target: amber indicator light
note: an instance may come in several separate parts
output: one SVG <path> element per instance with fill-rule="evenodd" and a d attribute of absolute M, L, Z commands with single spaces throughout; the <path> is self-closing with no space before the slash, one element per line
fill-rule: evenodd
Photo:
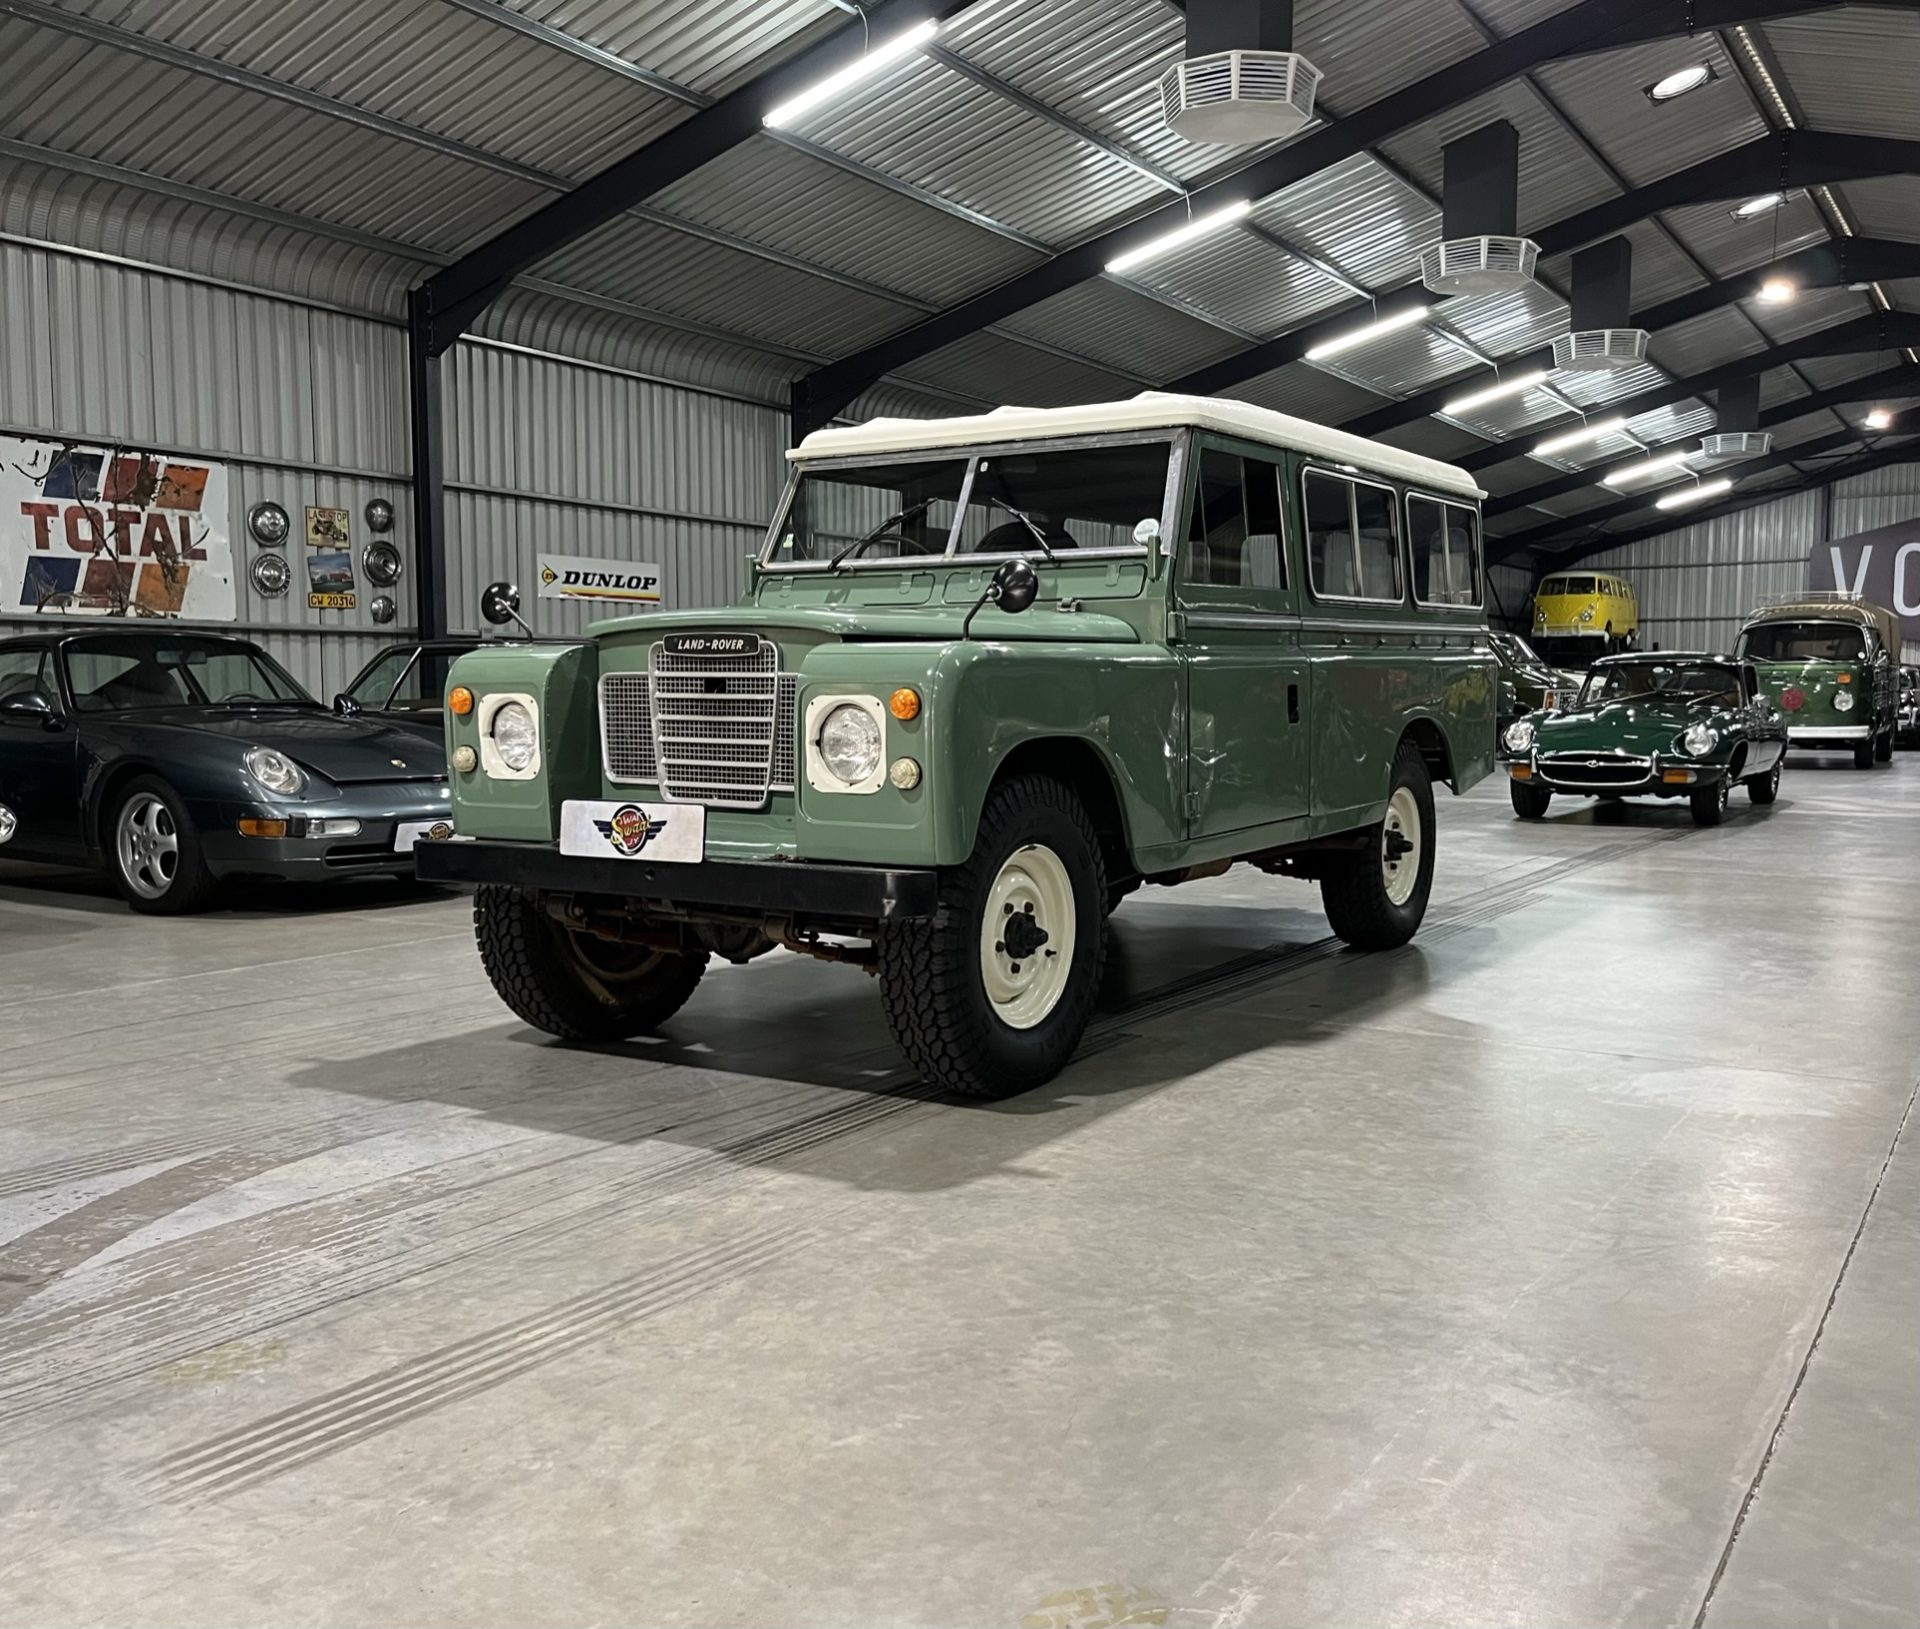
<path fill-rule="evenodd" d="M 474 705 L 474 695 L 466 686 L 456 686 L 450 692 L 448 698 L 448 706 L 455 715 L 465 717 L 472 712 Z"/>
<path fill-rule="evenodd" d="M 910 721 L 918 716 L 921 706 L 921 699 L 914 689 L 906 687 L 894 690 L 889 699 L 889 711 L 895 719 L 903 722 Z"/>
<path fill-rule="evenodd" d="M 288 822 L 282 819 L 242 818 L 236 823 L 240 834 L 247 837 L 276 839 L 286 837 Z"/>

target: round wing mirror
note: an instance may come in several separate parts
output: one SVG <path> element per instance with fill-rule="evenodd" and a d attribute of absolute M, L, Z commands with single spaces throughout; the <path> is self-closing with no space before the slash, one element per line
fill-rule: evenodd
<path fill-rule="evenodd" d="M 993 598 L 1000 611 L 1012 614 L 1023 612 L 1033 604 L 1039 588 L 1039 578 L 1027 559 L 1017 557 L 1004 562 L 996 571 L 993 581 L 997 592 Z"/>
<path fill-rule="evenodd" d="M 516 586 L 509 582 L 499 581 L 488 585 L 483 591 L 480 603 L 481 614 L 489 624 L 502 625 L 516 619 L 520 603 L 520 597 Z"/>
<path fill-rule="evenodd" d="M 1157 518 L 1146 517 L 1137 522 L 1132 533 L 1133 541 L 1144 547 L 1150 547 L 1160 540 L 1161 532 L 1160 524 Z"/>

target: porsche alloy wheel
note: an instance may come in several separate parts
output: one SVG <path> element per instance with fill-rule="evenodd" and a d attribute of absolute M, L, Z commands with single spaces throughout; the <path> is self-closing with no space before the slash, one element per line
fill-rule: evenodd
<path fill-rule="evenodd" d="M 112 814 L 107 858 L 115 885 L 131 907 L 142 914 L 181 914 L 203 908 L 216 885 L 203 860 L 199 835 L 187 810 L 173 789 L 158 777 L 140 777 L 126 788 Z"/>

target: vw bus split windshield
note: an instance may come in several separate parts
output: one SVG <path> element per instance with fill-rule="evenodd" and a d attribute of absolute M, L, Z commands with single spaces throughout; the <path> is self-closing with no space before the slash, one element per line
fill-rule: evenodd
<path fill-rule="evenodd" d="M 1018 447 L 966 457 L 921 457 L 837 467 L 803 466 L 764 562 L 770 564 L 852 564 L 860 560 L 911 563 L 950 554 L 1062 554 L 1070 550 L 1143 551 L 1162 525 L 1172 443 L 1159 440 L 1062 448 Z"/>

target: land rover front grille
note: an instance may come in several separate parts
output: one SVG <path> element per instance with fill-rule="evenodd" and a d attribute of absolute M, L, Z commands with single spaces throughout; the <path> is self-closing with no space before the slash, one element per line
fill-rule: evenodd
<path fill-rule="evenodd" d="M 718 807 L 759 808 L 771 791 L 792 791 L 795 777 L 797 677 L 778 671 L 778 651 L 763 639 L 743 655 L 679 654 L 654 645 L 649 673 L 608 674 L 601 682 L 603 756 L 608 779 L 619 784 L 657 785 L 666 797 Z"/>
<path fill-rule="evenodd" d="M 1535 761 L 1536 772 L 1544 779 L 1554 784 L 1571 788 L 1620 788 L 1644 784 L 1653 774 L 1652 758 L 1611 752 L 1563 752 L 1538 755 Z"/>

